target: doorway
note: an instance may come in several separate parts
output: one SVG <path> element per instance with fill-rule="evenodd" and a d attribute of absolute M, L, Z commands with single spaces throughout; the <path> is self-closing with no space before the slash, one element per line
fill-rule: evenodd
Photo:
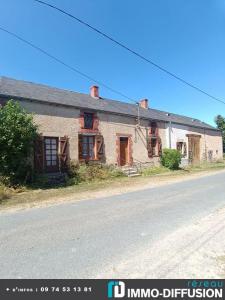
<path fill-rule="evenodd" d="M 58 150 L 58 138 L 54 137 L 45 137 L 44 141 L 44 145 L 45 165 L 45 170 L 47 173 L 50 172 L 58 172 L 59 170 Z"/>
<path fill-rule="evenodd" d="M 189 158 L 190 163 L 195 164 L 201 163 L 200 162 L 200 136 L 190 135 L 188 137 Z"/>
<path fill-rule="evenodd" d="M 128 164 L 129 162 L 129 158 L 128 143 L 129 145 L 128 141 L 128 137 L 120 137 L 120 166 L 123 166 Z"/>

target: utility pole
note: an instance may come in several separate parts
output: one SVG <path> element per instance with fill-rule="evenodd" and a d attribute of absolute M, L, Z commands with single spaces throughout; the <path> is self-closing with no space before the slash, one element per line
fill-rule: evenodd
<path fill-rule="evenodd" d="M 138 126 L 140 126 L 140 106 L 139 102 L 136 102 L 137 106 L 138 113 L 137 122 Z"/>
<path fill-rule="evenodd" d="M 170 118 L 168 125 L 169 124 L 168 130 L 169 132 L 168 131 L 169 137 L 169 147 L 171 150 L 172 146 L 171 137 L 172 123 Z M 171 114 L 167 113 L 167 116 L 170 117 L 170 115 Z"/>

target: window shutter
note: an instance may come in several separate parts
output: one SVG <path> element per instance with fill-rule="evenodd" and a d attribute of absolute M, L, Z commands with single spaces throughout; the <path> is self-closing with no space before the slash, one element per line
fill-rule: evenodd
<path fill-rule="evenodd" d="M 61 171 L 66 171 L 68 167 L 69 153 L 69 140 L 67 136 L 63 136 L 65 137 L 60 137 L 60 167 Z"/>
<path fill-rule="evenodd" d="M 34 161 L 35 171 L 39 172 L 37 173 L 42 173 L 44 169 L 44 145 L 43 138 L 42 136 L 38 136 L 34 143 Z"/>
<path fill-rule="evenodd" d="M 83 157 L 82 154 L 82 135 L 79 135 L 78 138 L 78 155 L 80 161 Z"/>
<path fill-rule="evenodd" d="M 98 131 L 99 121 L 99 120 L 96 114 L 94 114 L 93 119 L 93 130 Z"/>
<path fill-rule="evenodd" d="M 153 151 L 152 146 L 151 139 L 149 136 L 147 140 L 147 145 L 148 157 L 151 158 L 153 157 Z"/>
<path fill-rule="evenodd" d="M 162 144 L 161 139 L 162 138 L 158 137 L 158 155 L 161 156 L 162 154 Z"/>
<path fill-rule="evenodd" d="M 84 115 L 82 112 L 79 117 L 80 130 L 81 129 L 85 128 L 84 127 Z"/>
<path fill-rule="evenodd" d="M 104 139 L 102 135 L 97 135 L 96 138 L 96 153 L 97 151 L 96 155 L 98 160 L 103 161 L 105 157 L 104 156 L 105 152 L 104 154 Z"/>

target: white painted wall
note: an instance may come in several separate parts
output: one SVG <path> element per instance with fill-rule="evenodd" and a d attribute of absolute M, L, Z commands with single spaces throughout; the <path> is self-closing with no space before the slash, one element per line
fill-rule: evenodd
<path fill-rule="evenodd" d="M 189 131 L 187 126 L 183 125 L 173 124 L 171 124 L 171 147 L 172 149 L 176 149 L 178 140 L 179 141 L 182 142 L 186 142 L 187 150 L 187 156 L 183 158 L 182 157 L 181 165 L 183 166 L 188 164 L 188 138 L 186 135 L 191 132 Z M 166 147 L 169 148 L 170 148 L 169 128 L 170 128 L 169 124 L 167 124 L 166 127 Z"/>
<path fill-rule="evenodd" d="M 171 127 L 171 147 L 172 149 L 176 149 L 176 144 L 178 140 L 188 143 L 188 136 L 187 138 L 186 134 L 190 133 L 188 126 L 175 124 L 172 124 Z M 166 147 L 169 148 L 169 124 L 167 124 L 166 129 Z"/>

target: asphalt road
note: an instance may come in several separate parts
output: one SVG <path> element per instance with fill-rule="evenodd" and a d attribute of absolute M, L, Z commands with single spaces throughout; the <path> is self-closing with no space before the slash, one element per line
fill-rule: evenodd
<path fill-rule="evenodd" d="M 134 262 L 138 265 L 137 253 L 145 249 L 149 249 L 153 245 L 177 230 L 185 228 L 220 208 L 225 206 L 225 172 L 217 174 L 163 186 L 106 198 L 78 201 L 42 208 L 36 208 L 28 210 L 0 214 L 0 278 L 93 278 L 107 276 L 107 269 L 118 278 L 121 274 L 117 267 L 135 256 Z M 132 275 L 132 264 L 128 264 L 126 272 Z M 151 270 L 151 264 L 146 264 L 144 272 Z"/>

